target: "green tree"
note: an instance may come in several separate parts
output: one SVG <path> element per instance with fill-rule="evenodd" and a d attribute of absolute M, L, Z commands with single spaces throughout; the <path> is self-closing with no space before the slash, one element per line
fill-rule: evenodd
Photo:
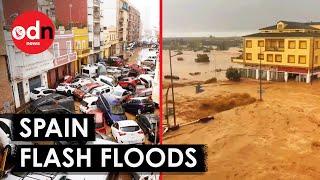
<path fill-rule="evenodd" d="M 229 68 L 228 68 L 226 72 L 226 76 L 229 80 L 234 81 L 240 81 L 241 76 L 240 73 L 236 68 L 231 67 Z"/>

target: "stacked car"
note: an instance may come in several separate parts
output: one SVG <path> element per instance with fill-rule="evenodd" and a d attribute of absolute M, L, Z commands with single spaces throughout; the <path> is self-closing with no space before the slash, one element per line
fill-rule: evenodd
<path fill-rule="evenodd" d="M 152 123 L 146 129 L 139 120 L 144 118 L 135 118 L 138 116 L 149 117 L 150 115 L 155 116 L 156 106 L 152 99 L 154 79 L 156 73 L 156 66 L 158 59 L 158 52 L 156 48 L 146 48 L 141 51 L 138 59 L 136 59 L 136 63 L 128 63 L 120 57 L 112 56 L 106 59 L 100 59 L 97 63 L 84 65 L 81 66 L 80 74 L 74 77 L 70 76 L 66 76 L 63 81 L 57 85 L 55 89 L 49 89 L 45 87 L 40 87 L 33 90 L 31 94 L 31 99 L 35 101 L 28 111 L 34 113 L 60 112 L 73 113 L 75 112 L 89 114 L 94 114 L 98 133 L 113 137 L 114 141 L 119 143 L 134 144 L 142 144 L 148 139 L 153 139 L 150 130 Z M 55 101 L 59 103 L 61 101 L 71 102 L 72 108 L 61 105 L 57 106 L 46 103 L 48 101 Z M 133 42 L 131 49 L 135 50 L 135 46 Z M 41 106 L 41 102 L 46 105 Z M 157 128 L 156 125 L 151 127 Z M 53 100 L 57 98 L 60 100 Z"/>

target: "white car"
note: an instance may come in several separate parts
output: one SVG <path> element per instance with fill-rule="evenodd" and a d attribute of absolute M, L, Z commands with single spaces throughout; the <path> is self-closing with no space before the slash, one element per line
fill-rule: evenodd
<path fill-rule="evenodd" d="M 142 85 L 146 85 L 144 86 L 148 88 L 152 87 L 154 79 L 153 77 L 155 76 L 147 74 L 146 74 L 142 74 L 138 76 L 137 79 L 139 79 Z"/>
<path fill-rule="evenodd" d="M 57 180 L 66 179 L 64 178 L 68 176 L 65 174 L 61 174 L 54 172 L 37 172 L 39 173 L 31 172 L 10 172 L 2 179 L 7 180 Z"/>
<path fill-rule="evenodd" d="M 91 97 L 86 97 L 79 103 L 81 104 L 80 107 L 80 112 L 85 113 L 87 113 L 92 110 L 97 109 L 97 103 L 98 97 L 94 96 L 89 96 Z"/>
<path fill-rule="evenodd" d="M 115 79 L 114 78 L 107 75 L 100 75 L 99 77 L 95 78 L 95 81 L 101 85 L 107 85 L 115 87 L 116 85 Z"/>
<path fill-rule="evenodd" d="M 111 75 L 116 78 L 118 78 L 122 75 L 122 71 L 117 67 L 112 66 L 108 66 L 106 71 L 107 73 L 107 74 Z"/>
<path fill-rule="evenodd" d="M 90 91 L 89 92 L 88 94 L 92 96 L 96 96 L 100 94 L 107 93 L 109 93 L 113 91 L 113 87 L 108 85 L 102 85 L 104 86 L 100 86 L 96 88 L 95 88 Z"/>
<path fill-rule="evenodd" d="M 72 85 L 73 85 L 79 88 L 80 87 L 85 86 L 87 84 L 95 82 L 91 79 L 87 78 L 77 78 L 72 81 Z"/>
<path fill-rule="evenodd" d="M 126 99 L 130 94 L 131 96 L 131 92 L 122 88 L 120 88 L 116 87 L 116 89 L 115 87 L 111 93 L 111 95 L 112 95 L 117 99 L 120 101 L 122 101 Z"/>
<path fill-rule="evenodd" d="M 56 88 L 56 90 L 58 93 L 65 94 L 68 96 L 71 96 L 76 88 L 77 88 L 77 86 L 72 84 L 64 83 L 60 83 Z"/>
<path fill-rule="evenodd" d="M 144 133 L 136 121 L 132 120 L 123 120 L 121 121 L 115 122 L 111 127 L 112 134 L 115 139 L 118 143 L 127 144 L 143 144 L 145 139 L 145 137 Z"/>
<path fill-rule="evenodd" d="M 55 89 L 51 89 L 44 87 L 40 87 L 36 88 L 33 88 L 35 89 L 31 90 L 30 96 L 31 100 L 36 100 L 41 98 L 42 97 L 47 96 L 55 92 Z"/>

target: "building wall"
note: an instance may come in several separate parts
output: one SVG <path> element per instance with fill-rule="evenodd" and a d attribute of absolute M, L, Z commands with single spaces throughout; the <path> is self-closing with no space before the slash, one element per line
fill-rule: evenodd
<path fill-rule="evenodd" d="M 87 22 L 87 0 L 54 0 L 55 6 L 56 16 L 56 20 L 62 23 L 63 26 L 68 27 L 70 22 L 70 11 L 71 13 L 71 22 L 73 26 L 81 27 L 86 26 Z M 70 9 L 70 5 L 72 6 Z"/>
<path fill-rule="evenodd" d="M 37 0 L 2 0 L 3 2 L 3 8 L 6 25 L 11 25 L 12 22 L 16 16 L 14 16 L 14 14 L 18 15 L 24 12 L 25 11 L 36 10 L 38 9 Z"/>
<path fill-rule="evenodd" d="M 15 111 L 13 95 L 12 91 L 11 82 L 9 74 L 8 64 L 7 57 L 3 27 L 3 14 L 1 11 L 0 16 L 0 71 L 0 99 L 0 113 L 12 113 Z M 2 3 L 0 0 L 0 9 L 2 12 Z"/>
<path fill-rule="evenodd" d="M 73 28 L 72 31 L 74 36 L 73 41 L 74 39 L 74 43 L 73 47 L 74 49 L 77 53 L 77 60 L 75 63 L 75 71 L 76 73 L 80 73 L 81 65 L 87 64 L 88 62 L 88 57 L 90 50 L 88 46 L 89 39 L 88 34 L 88 28 Z"/>
<path fill-rule="evenodd" d="M 264 59 L 260 61 L 264 65 L 271 65 L 296 67 L 307 68 L 311 67 L 310 58 L 312 58 L 311 53 L 310 55 L 312 48 L 312 38 L 285 38 L 284 41 L 284 51 L 266 51 L 265 48 L 266 44 L 265 42 L 265 38 L 245 38 L 244 41 L 244 58 L 246 63 L 259 64 L 260 60 L 258 59 L 258 55 L 260 52 L 260 47 L 258 47 L 258 41 L 263 39 L 264 43 L 264 47 L 261 47 L 261 51 L 263 55 L 264 53 Z M 299 49 L 299 41 L 306 41 L 307 43 L 307 48 L 305 49 Z M 299 55 L 307 56 L 306 57 L 306 63 L 304 64 L 299 64 Z M 295 49 L 289 49 L 288 47 L 289 41 L 294 41 L 296 42 Z M 289 63 L 288 60 L 288 55 L 294 55 L 295 57 L 295 63 Z M 275 62 L 275 55 L 282 55 L 282 62 Z M 267 55 L 272 53 L 273 57 L 273 62 L 268 62 L 267 59 Z M 245 46 L 247 40 L 252 41 L 252 48 L 249 48 Z M 252 54 L 252 60 L 248 60 L 246 56 L 247 52 Z"/>

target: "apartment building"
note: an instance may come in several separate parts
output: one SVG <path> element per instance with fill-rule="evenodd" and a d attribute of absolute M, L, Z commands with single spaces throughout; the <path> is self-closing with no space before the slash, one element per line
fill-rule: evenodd
<path fill-rule="evenodd" d="M 118 38 L 117 31 L 116 27 L 112 26 L 111 26 L 104 29 L 104 58 L 108 58 L 108 57 L 116 55 L 116 47 L 118 43 Z"/>
<path fill-rule="evenodd" d="M 3 9 L 5 20 L 5 24 L 6 26 L 10 26 L 14 19 L 20 14 L 25 11 L 35 10 L 40 11 L 48 15 L 50 19 L 54 22 L 55 22 L 55 11 L 54 0 L 27 0 L 29 1 L 23 0 L 24 1 L 18 0 L 2 0 L 3 4 Z"/>
<path fill-rule="evenodd" d="M 283 21 L 279 21 L 274 25 L 259 29 L 260 32 L 244 36 L 243 45 L 243 54 L 238 58 L 231 59 L 233 60 L 231 61 L 243 64 L 245 66 L 241 70 L 241 74 L 243 77 L 247 77 L 259 79 L 260 72 L 259 74 L 260 62 L 261 64 L 261 79 L 272 81 L 286 81 L 291 80 L 309 83 L 313 78 L 317 78 L 320 74 L 320 22 L 307 22 L 307 23 Z"/>
<path fill-rule="evenodd" d="M 13 20 L 20 14 L 25 11 L 36 10 L 41 11 L 46 14 L 53 20 L 55 20 L 55 10 L 53 0 L 31 0 L 27 1 L 15 0 L 3 0 L 3 8 L 5 23 L 4 38 L 5 36 L 5 44 L 7 55 L 7 61 L 9 72 L 8 74 L 10 79 L 15 104 L 15 108 L 18 109 L 28 102 L 30 101 L 30 93 L 33 89 L 37 87 L 42 86 L 48 87 L 48 79 L 47 74 L 50 69 L 54 68 L 53 59 L 53 54 L 48 50 L 38 54 L 27 54 L 17 49 L 12 40 L 10 30 L 10 26 Z"/>
<path fill-rule="evenodd" d="M 130 5 L 129 8 L 129 15 L 128 32 L 128 42 L 135 42 L 139 41 L 141 32 L 141 24 L 140 13 L 134 6 Z"/>
<path fill-rule="evenodd" d="M 101 41 L 101 36 L 103 33 L 102 25 L 100 22 L 101 19 L 103 19 L 103 15 L 100 7 L 101 3 L 99 0 L 87 0 L 87 22 L 89 37 L 89 44 L 90 52 L 89 59 L 89 63 L 93 63 L 97 62 L 98 59 L 103 57 L 102 56 L 101 49 L 103 49 Z"/>
<path fill-rule="evenodd" d="M 74 69 L 75 67 L 75 72 L 76 74 L 80 73 L 81 67 L 83 65 L 89 64 L 88 63 L 88 57 L 90 53 L 89 44 L 88 29 L 87 27 L 83 28 L 72 27 L 72 32 L 74 36 L 73 41 L 74 41 L 73 48 L 77 53 L 77 59 L 74 64 L 75 64 Z"/>
<path fill-rule="evenodd" d="M 49 50 L 52 55 L 53 53 L 53 68 L 50 69 L 47 74 L 48 84 L 47 86 L 51 88 L 55 88 L 59 83 L 63 81 L 65 76 L 68 75 L 74 76 L 75 74 L 75 70 L 77 57 L 77 53 L 73 50 L 74 42 L 73 38 L 74 38 L 72 31 L 68 30 L 67 31 L 62 28 L 56 31 L 55 39 L 52 46 Z"/>
<path fill-rule="evenodd" d="M 118 3 L 118 10 L 117 14 L 118 19 L 117 26 L 119 42 L 118 48 L 119 46 L 120 53 L 125 59 L 126 57 L 125 50 L 127 46 L 128 42 L 129 28 L 128 26 L 129 22 L 129 4 L 127 0 L 119 0 Z"/>
<path fill-rule="evenodd" d="M 0 85 L 0 93 L 1 91 L 0 98 L 0 112 L 1 114 L 6 113 L 11 113 L 15 112 L 14 102 L 11 85 L 11 81 L 9 72 L 8 61 L 7 55 L 5 42 L 3 28 L 3 21 L 4 23 L 3 14 L 3 10 L 2 1 L 0 1 L 0 51 L 0 70 L 1 68 L 0 75 L 0 80 L 1 78 Z"/>

